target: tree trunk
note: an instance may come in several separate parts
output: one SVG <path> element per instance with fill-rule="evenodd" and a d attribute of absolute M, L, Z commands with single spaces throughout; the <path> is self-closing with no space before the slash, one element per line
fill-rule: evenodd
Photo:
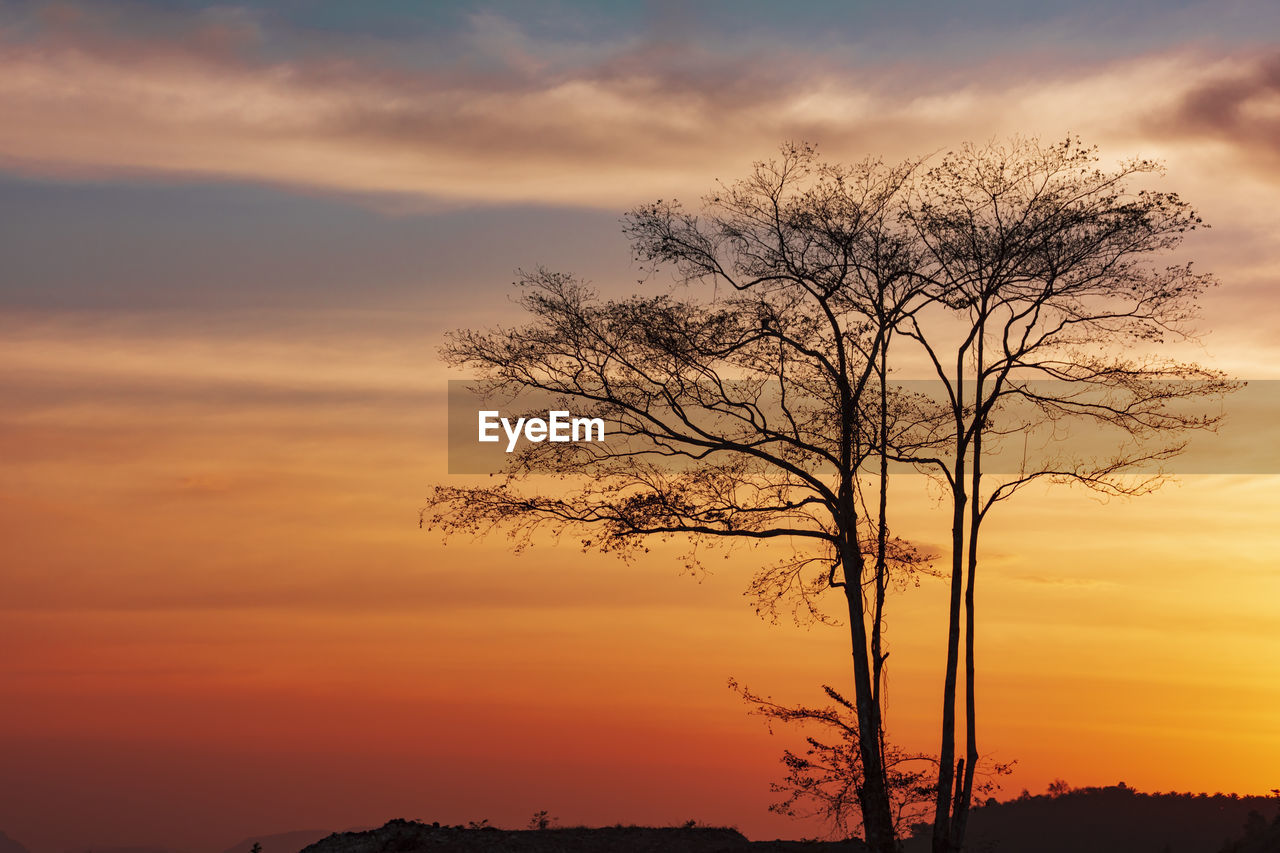
<path fill-rule="evenodd" d="M 964 489 L 964 446 L 958 446 L 953 485 L 952 571 L 949 610 L 947 654 L 942 715 L 942 724 L 932 841 L 932 853 L 953 853 L 951 819 L 956 780 L 953 768 L 955 757 L 956 694 L 959 657 L 961 598 L 963 582 L 966 495 Z M 957 425 L 957 436 L 963 434 L 962 426 Z"/>
<path fill-rule="evenodd" d="M 974 440 L 974 460 L 972 468 L 972 500 L 968 536 L 968 560 L 965 596 L 966 642 L 965 674 L 966 678 L 966 750 L 967 763 L 963 778 L 957 780 L 957 796 L 952 814 L 951 837 L 952 852 L 958 853 L 962 848 L 966 830 L 978 755 L 976 735 L 976 704 L 975 591 L 976 570 L 978 559 L 978 536 L 982 515 L 980 508 L 981 458 L 981 429 L 977 429 Z"/>
<path fill-rule="evenodd" d="M 975 665 L 974 632 L 974 562 L 971 561 L 965 597 L 966 621 L 966 758 L 960 761 L 966 765 L 962 774 L 955 781 L 956 793 L 951 819 L 950 837 L 949 841 L 952 853 L 962 851 L 972 797 L 973 783 L 978 757 L 976 738 Z"/>
<path fill-rule="evenodd" d="M 951 817 L 950 842 L 952 853 L 961 853 L 965 837 L 978 756 L 976 732 L 976 695 L 975 588 L 978 557 L 978 536 L 983 517 L 982 502 L 982 453 L 985 424 L 983 366 L 984 360 L 985 322 L 979 327 L 976 352 L 977 360 L 975 397 L 976 403 L 972 438 L 973 458 L 971 468 L 967 552 L 967 573 L 965 597 L 966 770 L 956 781 L 956 796 Z M 983 316 L 987 309 L 984 301 Z"/>
<path fill-rule="evenodd" d="M 866 844 L 873 853 L 897 853 L 897 844 L 881 747 L 881 719 L 872 684 L 861 580 L 863 561 L 856 542 L 856 533 L 848 532 L 842 546 L 845 571 L 845 592 L 848 608 L 854 670 L 855 700 L 859 729 L 859 749 L 863 772 L 863 780 L 858 792 Z"/>

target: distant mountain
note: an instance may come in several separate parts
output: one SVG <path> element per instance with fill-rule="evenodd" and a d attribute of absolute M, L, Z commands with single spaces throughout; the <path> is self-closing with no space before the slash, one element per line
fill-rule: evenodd
<path fill-rule="evenodd" d="M 296 831 L 250 837 L 226 849 L 222 853 L 249 853 L 255 843 L 261 844 L 262 853 L 297 853 L 304 848 L 332 834 L 332 830 L 300 830 Z"/>
<path fill-rule="evenodd" d="M 0 831 L 0 853 L 30 853 L 25 846 L 7 836 L 4 832 Z"/>
<path fill-rule="evenodd" d="M 1240 797 L 1236 795 L 1142 794 L 1123 785 L 1077 789 L 1055 796 L 1024 796 L 1005 802 L 992 801 L 971 811 L 965 849 L 998 853 L 1216 853 L 1230 841 L 1240 838 L 1251 811 L 1269 823 L 1280 813 L 1280 799 L 1272 797 Z M 928 853 L 929 829 L 921 826 L 905 846 L 906 853 Z"/>

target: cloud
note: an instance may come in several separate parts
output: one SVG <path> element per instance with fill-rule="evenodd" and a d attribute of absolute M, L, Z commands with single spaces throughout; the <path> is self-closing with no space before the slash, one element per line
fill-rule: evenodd
<path fill-rule="evenodd" d="M 1182 95 L 1176 107 L 1155 123 L 1162 130 L 1186 136 L 1212 140 L 1238 148 L 1261 160 L 1273 171 L 1280 167 L 1280 50 L 1221 63 Z"/>
<path fill-rule="evenodd" d="M 440 61 L 377 61 L 377 51 L 327 40 L 292 52 L 275 49 L 261 22 L 246 13 L 208 12 L 139 29 L 74 6 L 27 26 L 10 25 L 0 39 L 0 168 L 56 176 L 138 174 L 159 177 L 248 180 L 341 192 L 397 194 L 472 202 L 534 202 L 619 208 L 656 193 L 699 193 L 720 173 L 734 174 L 790 137 L 816 140 L 833 156 L 917 154 L 961 140 L 1020 131 L 1056 135 L 1071 129 L 1130 147 L 1145 140 L 1134 117 L 1162 115 L 1211 84 L 1217 67 L 1166 52 L 1088 68 L 1028 73 L 1025 58 L 1010 58 L 1016 69 L 990 64 L 963 80 L 887 66 L 856 69 L 832 52 L 808 53 L 786 44 L 734 49 L 666 34 L 600 43 L 540 42 L 505 18 L 489 13 L 472 16 L 460 53 L 442 50 Z"/>

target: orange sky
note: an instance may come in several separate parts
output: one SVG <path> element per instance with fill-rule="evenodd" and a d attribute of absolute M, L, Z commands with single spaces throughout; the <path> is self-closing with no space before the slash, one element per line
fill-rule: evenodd
<path fill-rule="evenodd" d="M 670 548 L 628 565 L 568 548 L 539 548 L 513 559 L 501 540 L 443 545 L 413 523 L 426 483 L 444 481 L 439 373 L 406 370 L 395 347 L 333 370 L 324 395 L 298 400 L 324 358 L 303 340 L 288 347 L 228 341 L 236 360 L 206 359 L 200 345 L 126 340 L 26 341 L 13 356 L 62 362 L 22 372 L 58 392 L 6 414 L 3 533 L 9 588 L 18 592 L 2 620 L 5 749 L 14 757 L 6 830 L 49 845 L 70 844 L 84 835 L 42 823 L 40 814 L 80 814 L 102 843 L 204 843 L 289 827 L 363 825 L 401 814 L 456 822 L 483 817 L 514 826 L 544 806 L 571 822 L 720 820 L 762 837 L 804 831 L 764 811 L 784 736 L 770 737 L 724 684 L 729 675 L 783 700 L 817 701 L 816 685 L 844 677 L 843 630 L 766 624 L 740 595 L 761 553 L 739 550 L 700 580 L 682 574 Z M 1144 789 L 1267 791 L 1280 749 L 1280 650 L 1275 477 L 1191 476 L 1149 498 L 1104 504 L 1069 490 L 1030 494 L 993 517 L 984 565 L 981 635 L 983 751 L 1019 764 L 1005 791 L 1039 790 L 1056 775 L 1084 785 L 1124 781 Z M 897 597 L 891 623 L 890 715 L 897 738 L 927 750 L 935 737 L 943 585 L 929 580 Z M 169 362 L 139 357 L 155 347 L 173 353 Z M 927 520 L 941 545 L 946 519 Z M 255 379 L 228 380 L 219 363 Z M 364 398 L 344 398 L 365 375 Z"/>
<path fill-rule="evenodd" d="M 580 271 L 617 293 L 636 279 L 615 219 L 624 207 L 675 192 L 693 197 L 795 134 L 809 134 L 833 156 L 879 153 L 890 159 L 992 134 L 1084 132 L 1111 161 L 1136 152 L 1168 160 L 1166 184 L 1195 202 L 1214 226 L 1185 251 L 1225 282 L 1206 307 L 1204 361 L 1250 379 L 1278 378 L 1276 208 L 1274 52 L 1236 32 L 1199 42 L 1171 30 L 1160 43 L 1103 56 L 1075 54 L 1066 23 L 1027 28 L 1056 58 L 1039 65 L 1013 47 L 962 74 L 926 76 L 927 58 L 843 64 L 836 43 L 805 59 L 799 30 L 768 49 L 781 64 L 748 95 L 717 88 L 750 58 L 719 43 L 663 42 L 665 31 L 550 34 L 512 12 L 454 16 L 466 43 L 427 68 L 405 58 L 421 34 L 343 33 L 254 11 L 162 13 L 134 3 L 100 15 L 75 4 L 34 4 L 0 16 L 0 257 L 7 259 L 0 324 L 0 748 L 0 829 L 41 853 L 90 845 L 157 844 L 211 852 L 254 833 L 377 824 L 394 816 L 521 826 L 541 807 L 570 823 L 714 821 L 766 838 L 816 832 L 765 812 L 786 733 L 770 736 L 725 684 L 729 676 L 784 701 L 819 701 L 818 685 L 845 678 L 843 629 L 763 623 L 741 594 L 762 553 L 741 549 L 693 579 L 666 548 L 630 564 L 549 546 L 512 558 L 501 539 L 444 544 L 416 528 L 417 507 L 444 472 L 445 374 L 434 353 L 445 329 L 513 319 L 506 295 L 513 268 L 541 263 Z M 1077 785 L 1125 782 L 1142 790 L 1269 791 L 1280 759 L 1280 478 L 1258 475 L 1195 475 L 1141 500 L 1104 503 L 1070 489 L 1030 492 L 993 515 L 985 540 L 980 623 L 982 750 L 1018 766 L 1003 792 L 1038 791 L 1058 775 Z M 933 749 L 941 685 L 943 584 L 929 580 L 894 600 L 889 711 L 893 736 L 912 749 Z M 929 545 L 945 542 L 946 522 L 920 499 L 905 513 Z"/>

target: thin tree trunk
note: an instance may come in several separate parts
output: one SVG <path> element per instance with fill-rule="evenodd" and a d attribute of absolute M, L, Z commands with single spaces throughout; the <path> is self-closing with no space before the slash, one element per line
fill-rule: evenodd
<path fill-rule="evenodd" d="M 950 843 L 953 853 L 958 853 L 962 850 L 972 798 L 973 783 L 978 757 L 976 730 L 976 703 L 975 588 L 978 557 L 978 535 L 982 518 L 981 489 L 982 467 L 982 439 L 985 428 L 984 389 L 985 321 L 987 306 L 985 300 L 982 307 L 982 319 L 976 340 L 975 404 L 971 443 L 973 455 L 971 474 L 965 608 L 966 760 L 963 778 L 956 781 L 956 796 L 951 819 Z"/>
<path fill-rule="evenodd" d="M 949 607 L 947 658 L 944 682 L 941 737 L 932 842 L 933 853 L 951 853 L 951 811 L 953 796 L 953 762 L 955 758 L 956 692 L 959 655 L 961 599 L 963 582 L 966 496 L 964 488 L 965 461 L 962 422 L 957 418 L 957 446 L 953 485 L 952 573 Z"/>
<path fill-rule="evenodd" d="M 965 654 L 966 698 L 966 763 L 963 779 L 957 781 L 957 793 L 951 821 L 951 850 L 957 853 L 962 850 L 972 798 L 973 783 L 978 757 L 976 732 L 975 653 L 975 580 L 978 557 L 978 531 L 981 520 L 980 504 L 981 452 L 981 425 L 975 430 L 971 504 L 969 525 L 967 578 L 965 596 L 966 643 Z"/>
<path fill-rule="evenodd" d="M 855 575 L 852 567 L 861 566 L 861 555 L 856 551 L 856 540 L 851 550 L 845 542 L 846 556 L 852 561 L 847 563 L 845 592 L 850 622 L 855 689 L 855 704 L 859 727 L 859 749 L 863 772 L 863 781 L 858 793 L 866 844 L 873 853 L 897 853 L 897 845 L 890 806 L 886 776 L 881 754 L 881 718 L 873 696 L 865 619 L 865 609 L 860 580 L 860 571 Z"/>
<path fill-rule="evenodd" d="M 872 643 L 873 687 L 876 705 L 883 712 L 883 669 L 887 655 L 883 650 L 883 613 L 887 589 L 887 543 L 888 533 L 887 516 L 888 494 L 888 423 L 887 362 L 888 340 L 887 335 L 879 350 L 879 377 L 880 381 L 879 398 L 879 483 L 877 529 L 877 544 L 874 587 L 875 591 L 874 612 L 872 627 Z M 884 733 L 882 729 L 881 734 L 881 746 L 882 758 L 884 751 Z"/>

